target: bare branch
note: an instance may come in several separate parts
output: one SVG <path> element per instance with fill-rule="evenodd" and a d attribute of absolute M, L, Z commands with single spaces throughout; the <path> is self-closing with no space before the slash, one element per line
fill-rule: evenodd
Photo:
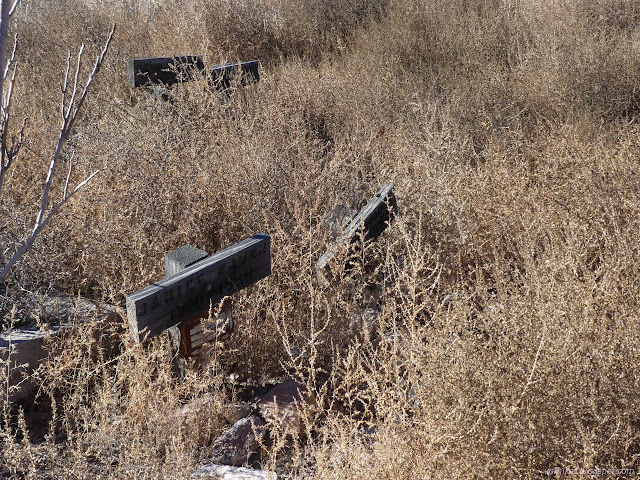
<path fill-rule="evenodd" d="M 15 0 L 9 12 L 9 17 L 13 16 L 17 7 L 21 0 Z"/>
<path fill-rule="evenodd" d="M 84 44 L 81 44 L 79 50 L 77 64 L 75 72 L 73 89 L 71 98 L 69 101 L 68 107 L 65 115 L 68 120 L 72 109 L 74 105 L 77 93 L 78 78 L 80 73 L 82 56 L 84 49 Z M 74 110 L 74 117 L 76 112 Z"/>
<path fill-rule="evenodd" d="M 113 38 L 115 31 L 115 24 L 111 29 L 108 37 L 99 56 L 97 58 L 92 71 L 80 97 L 77 105 L 72 115 L 68 128 L 71 129 L 76 118 L 77 114 L 79 110 L 83 104 L 88 93 L 90 87 L 94 80 L 96 75 L 100 69 L 107 51 Z"/>
<path fill-rule="evenodd" d="M 3 79 L 6 81 L 7 76 L 10 69 L 13 64 L 14 66 L 15 60 L 15 56 L 18 43 L 18 38 L 17 33 L 15 36 L 13 49 L 12 52 L 10 60 L 6 64 L 3 75 Z"/>
<path fill-rule="evenodd" d="M 35 236 L 45 226 L 46 226 L 53 217 L 67 201 L 73 197 L 78 191 L 92 180 L 96 175 L 103 170 L 97 170 L 92 173 L 75 187 L 68 196 L 66 196 L 57 204 L 53 207 L 49 213 L 44 219 L 37 232 L 35 232 Z M 0 278 L 2 278 L 1 274 Z"/>
<path fill-rule="evenodd" d="M 63 191 L 63 199 L 67 197 L 68 186 L 70 181 L 71 174 L 73 166 L 73 157 L 75 156 L 75 152 L 73 152 L 70 157 L 69 162 L 69 166 L 67 175 Z"/>
<path fill-rule="evenodd" d="M 50 161 L 49 167 L 42 196 L 40 209 L 39 209 L 32 234 L 35 235 L 42 223 L 43 218 L 49 202 L 49 195 L 52 184 L 53 178 L 62 148 L 66 139 L 65 134 L 64 123 L 63 125 L 63 129 L 59 136 L 55 151 Z"/>
<path fill-rule="evenodd" d="M 79 97 L 78 96 L 78 83 L 81 67 L 81 61 L 84 45 L 80 46 L 77 64 L 74 76 L 73 91 L 68 95 L 71 60 L 70 52 L 67 57 L 67 64 L 61 89 L 62 95 L 60 108 L 61 118 L 61 127 L 55 150 L 51 158 L 40 205 L 31 235 L 22 244 L 0 271 L 0 282 L 20 257 L 26 253 L 33 245 L 37 236 L 64 204 L 95 177 L 101 170 L 94 171 L 82 181 L 69 193 L 69 188 L 73 166 L 73 157 L 71 158 L 63 190 L 62 199 L 48 211 L 50 198 L 50 193 L 56 168 L 65 142 L 72 129 L 74 123 L 97 73 L 101 66 L 114 35 L 115 29 L 115 24 L 111 29 L 103 48 L 99 55 Z M 9 109 L 12 89 L 15 78 L 15 67 L 7 94 L 2 100 L 2 111 L 0 117 L 2 121 L 2 161 L 0 161 L 0 191 L 4 173 L 19 151 L 26 122 L 24 121 L 16 143 L 15 136 L 11 148 L 7 148 L 7 125 L 9 118 Z M 5 71 L 7 20 L 10 15 L 8 7 L 8 0 L 1 0 L 2 4 L 0 32 L 0 72 Z M 3 87 L 4 76 L 0 75 L 0 93 Z M 12 9 L 13 11 L 19 0 L 16 0 Z M 5 154 L 8 159 L 6 164 L 4 160 Z M 4 45 L 2 35 L 4 30 Z"/>
<path fill-rule="evenodd" d="M 15 83 L 15 79 L 17 68 L 17 66 L 14 61 L 15 49 L 14 51 L 8 65 L 7 66 L 5 74 L 5 79 L 12 64 L 14 66 L 11 78 L 9 82 L 9 86 L 8 91 L 6 97 L 3 102 L 3 108 L 5 117 L 9 118 L 9 110 L 11 102 L 13 87 Z"/>
<path fill-rule="evenodd" d="M 49 203 L 49 195 L 55 171 L 63 145 L 72 128 L 78 113 L 87 95 L 88 91 L 103 60 L 115 32 L 115 26 L 113 26 L 101 53 L 95 62 L 93 70 L 88 79 L 81 95 L 75 108 L 73 106 L 76 97 L 78 76 L 81 65 L 81 56 L 83 52 L 84 44 L 80 47 L 75 75 L 74 76 L 74 90 L 65 113 L 65 103 L 67 92 L 70 68 L 70 53 L 68 56 L 67 67 L 63 84 L 63 99 L 61 107 L 62 117 L 62 125 L 55 152 L 51 160 L 43 192 L 41 204 L 34 226 L 34 234 L 40 226 Z"/>
<path fill-rule="evenodd" d="M 64 130 L 65 124 L 65 117 L 66 119 L 65 111 L 65 107 L 67 99 L 68 78 L 69 76 L 71 60 L 71 55 L 69 51 L 67 54 L 67 65 L 64 76 L 64 79 L 61 87 L 62 97 L 60 108 L 61 115 L 62 125 L 61 129 Z"/>
<path fill-rule="evenodd" d="M 33 245 L 37 236 L 42 230 L 58 212 L 63 205 L 71 198 L 83 187 L 91 181 L 102 170 L 96 170 L 76 186 L 72 192 L 53 207 L 49 213 L 40 222 L 29 237 L 24 242 L 7 263 L 0 272 L 0 280 L 2 280 L 11 267 L 15 264 L 17 260 L 27 252 Z"/>
<path fill-rule="evenodd" d="M 2 146 L 2 162 L 3 168 L 7 169 L 9 167 L 4 165 L 5 153 L 8 151 L 7 146 L 7 140 L 9 125 L 11 102 L 13 91 L 13 87 L 15 83 L 16 68 L 14 67 L 11 79 L 9 82 L 8 90 L 3 100 L 2 111 L 2 134 L 1 138 Z M 9 162 L 7 160 L 7 165 Z"/>
<path fill-rule="evenodd" d="M 17 41 L 14 46 L 10 61 L 6 63 L 6 55 L 8 36 L 9 21 L 11 15 L 17 6 L 18 0 L 14 4 L 12 8 L 9 7 L 9 0 L 1 0 L 0 13 L 0 119 L 0 137 L 1 141 L 0 150 L 0 194 L 4 183 L 5 174 L 11 164 L 12 158 L 6 159 L 7 152 L 6 143 L 9 119 L 9 107 L 15 79 L 15 67 L 9 87 L 9 91 L 4 96 L 4 84 L 11 65 L 14 64 Z"/>
<path fill-rule="evenodd" d="M 6 54 L 8 37 L 9 23 L 11 11 L 10 4 L 10 0 L 1 0 L 0 15 L 0 71 L 4 72 L 6 65 Z M 0 93 L 4 92 L 4 76 L 0 76 Z"/>

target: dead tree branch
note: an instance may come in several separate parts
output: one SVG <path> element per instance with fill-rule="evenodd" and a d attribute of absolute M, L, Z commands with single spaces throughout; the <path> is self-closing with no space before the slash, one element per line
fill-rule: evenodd
<path fill-rule="evenodd" d="M 63 147 L 71 132 L 80 110 L 102 64 L 115 32 L 115 25 L 110 31 L 106 41 L 81 92 L 78 89 L 84 45 L 80 47 L 72 81 L 70 81 L 71 65 L 71 55 L 67 55 L 67 65 L 61 89 L 62 95 L 60 107 L 61 124 L 55 149 L 50 162 L 37 216 L 31 233 L 0 270 L 0 282 L 15 262 L 31 248 L 37 236 L 64 204 L 97 175 L 101 170 L 94 171 L 72 189 L 69 188 L 73 162 L 70 163 L 60 201 L 50 207 L 50 194 L 56 170 L 59 164 Z M 10 116 L 10 106 L 16 72 L 15 59 L 15 44 L 10 60 L 6 64 L 7 37 L 9 20 L 20 0 L 14 0 L 13 4 L 8 0 L 2 0 L 0 31 L 0 71 L 5 74 L 0 76 L 0 91 L 3 95 L 0 113 L 1 142 L 0 163 L 0 194 L 1 192 L 5 174 L 20 151 L 26 120 L 24 120 L 18 134 L 12 138 L 10 146 L 8 140 L 8 127 Z M 11 77 L 6 83 L 7 75 L 12 70 Z"/>

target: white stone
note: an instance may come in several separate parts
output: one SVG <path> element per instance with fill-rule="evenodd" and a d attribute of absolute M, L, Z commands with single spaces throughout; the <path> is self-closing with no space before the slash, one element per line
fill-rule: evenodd
<path fill-rule="evenodd" d="M 209 464 L 202 467 L 191 475 L 195 478 L 217 480 L 277 480 L 277 476 L 276 473 L 267 471 L 250 469 L 241 467 L 236 467 L 224 465 Z"/>

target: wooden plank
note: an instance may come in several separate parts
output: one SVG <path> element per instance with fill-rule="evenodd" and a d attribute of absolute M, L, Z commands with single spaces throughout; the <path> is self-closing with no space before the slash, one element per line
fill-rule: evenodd
<path fill-rule="evenodd" d="M 131 87 L 137 87 L 149 84 L 159 84 L 172 85 L 182 81 L 184 82 L 196 79 L 189 74 L 189 70 L 194 70 L 204 75 L 205 69 L 202 56 L 179 56 L 177 57 L 161 57 L 130 59 L 128 64 L 129 82 Z"/>
<path fill-rule="evenodd" d="M 215 305 L 226 296 L 231 295 L 271 274 L 270 239 L 269 235 L 262 233 L 254 236 L 200 261 L 178 273 L 141 290 L 127 297 L 127 314 L 135 339 L 139 341 L 152 337 L 208 308 L 211 301 Z"/>
<path fill-rule="evenodd" d="M 245 85 L 248 80 L 258 82 L 259 80 L 258 60 L 252 60 L 254 61 L 243 62 L 235 64 L 221 64 L 212 66 L 209 71 L 210 81 L 218 90 L 224 90 L 229 88 L 234 75 L 241 75 L 241 84 Z"/>
<path fill-rule="evenodd" d="M 349 246 L 360 239 L 358 232 L 363 231 L 365 241 L 372 240 L 378 237 L 386 228 L 388 224 L 397 213 L 397 201 L 394 193 L 392 184 L 386 184 L 378 192 L 367 204 L 349 223 L 346 227 L 343 235 L 337 242 L 332 244 L 316 263 L 317 269 L 322 269 L 326 268 L 332 257 L 337 253 L 339 249 Z"/>

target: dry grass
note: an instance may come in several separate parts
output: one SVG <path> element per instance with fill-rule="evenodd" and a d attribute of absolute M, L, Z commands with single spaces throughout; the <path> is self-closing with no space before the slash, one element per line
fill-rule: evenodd
<path fill-rule="evenodd" d="M 273 276 L 235 296 L 237 330 L 227 345 L 213 347 L 206 361 L 190 366 L 184 382 L 174 379 L 164 339 L 143 347 L 129 343 L 122 326 L 95 325 L 50 345 L 55 353 L 38 373 L 44 387 L 37 403 L 53 410 L 49 429 L 30 423 L 30 412 L 6 411 L 0 442 L 0 474 L 14 478 L 186 478 L 207 455 L 207 442 L 224 428 L 220 406 L 241 391 L 225 380 L 231 372 L 258 380 L 293 374 L 314 389 L 320 410 L 308 412 L 308 436 L 295 441 L 278 434 L 263 456 L 264 467 L 284 469 L 293 478 L 541 478 L 549 468 L 640 468 L 639 329 L 640 134 L 638 126 L 640 71 L 640 6 L 632 0 L 566 1 L 403 0 L 176 2 L 93 2 L 83 15 L 59 14 L 84 8 L 83 2 L 70 0 L 42 4 L 26 1 L 18 25 L 21 42 L 16 114 L 29 116 L 29 145 L 11 173 L 0 206 L 0 243 L 10 247 L 28 232 L 55 133 L 59 78 L 66 52 L 83 41 L 96 52 L 112 20 L 120 31 L 67 152 L 76 151 L 78 177 L 98 167 L 105 171 L 63 210 L 6 282 L 10 290 L 55 287 L 114 302 L 163 276 L 162 255 L 188 242 L 212 252 L 263 230 L 272 235 Z M 394 182 L 402 215 L 367 252 L 368 264 L 357 266 L 350 277 L 320 287 L 311 268 L 326 246 L 321 217 L 338 202 L 356 208 L 386 182 Z M 207 63 L 260 58 L 262 81 L 221 103 L 203 84 L 177 87 L 172 103 L 159 103 L 125 86 L 128 57 L 204 53 Z M 187 418 L 167 413 L 208 393 L 206 412 Z M 403 255 L 397 283 L 380 290 L 382 275 Z M 361 320 L 367 306 L 380 310 L 375 321 Z"/>

